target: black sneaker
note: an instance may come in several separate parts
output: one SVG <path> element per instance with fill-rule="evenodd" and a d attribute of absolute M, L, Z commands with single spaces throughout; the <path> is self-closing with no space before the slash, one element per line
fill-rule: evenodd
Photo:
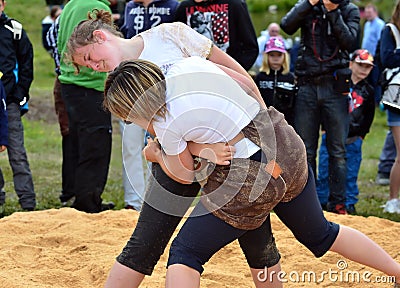
<path fill-rule="evenodd" d="M 347 213 L 351 215 L 355 215 L 357 214 L 355 206 L 352 204 L 348 205 L 347 204 L 346 209 Z"/>
<path fill-rule="evenodd" d="M 65 203 L 70 201 L 71 200 L 76 196 L 72 194 L 64 194 L 62 193 L 59 198 L 61 203 Z"/>
<path fill-rule="evenodd" d="M 103 202 L 101 205 L 101 211 L 112 210 L 115 206 L 115 204 L 114 203 L 110 201 L 111 202 Z"/>
<path fill-rule="evenodd" d="M 25 207 L 27 208 L 22 208 L 23 211 L 27 212 L 34 211 L 35 208 L 33 207 Z"/>

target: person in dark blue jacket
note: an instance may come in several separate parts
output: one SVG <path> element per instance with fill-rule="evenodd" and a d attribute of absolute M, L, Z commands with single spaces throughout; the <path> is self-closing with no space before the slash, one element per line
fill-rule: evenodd
<path fill-rule="evenodd" d="M 6 106 L 6 96 L 3 84 L 1 80 L 2 74 L 2 72 L 0 72 L 0 152 L 1 152 L 5 151 L 8 144 L 8 120 Z M 5 197 L 4 184 L 4 179 L 3 174 L 1 168 L 0 169 L 0 218 L 3 216 L 4 212 Z"/>
<path fill-rule="evenodd" d="M 121 28 L 122 33 L 124 34 L 125 38 L 130 38 L 136 35 L 141 32 L 145 31 L 162 23 L 170 23 L 174 21 L 175 13 L 179 2 L 175 0 L 131 0 L 126 5 L 124 17 L 124 23 Z"/>
<path fill-rule="evenodd" d="M 33 50 L 32 45 L 26 33 L 21 24 L 17 21 L 8 17 L 4 12 L 5 4 L 5 0 L 0 0 L 0 66 L 3 74 L 2 79 L 6 95 L 6 99 L 8 118 L 8 137 L 9 145 L 7 148 L 9 162 L 13 172 L 14 188 L 19 198 L 19 202 L 23 210 L 31 211 L 35 209 L 36 203 L 33 180 L 24 143 L 24 131 L 21 119 L 22 107 L 28 103 L 30 86 L 33 80 Z M 18 64 L 18 70 L 14 71 Z"/>
<path fill-rule="evenodd" d="M 390 175 L 389 187 L 390 187 L 389 199 L 384 206 L 384 212 L 400 214 L 400 200 L 399 196 L 400 190 L 400 117 L 400 111 L 397 109 L 390 109 L 390 108 L 386 110 L 387 112 L 387 123 L 392 133 L 396 150 L 396 158 L 391 170 Z M 380 46 L 380 58 L 383 69 L 392 69 L 400 66 L 400 50 L 398 47 L 395 34 L 387 24 L 382 31 Z M 391 18 L 389 22 L 395 26 L 398 31 L 400 31 L 400 2 L 397 3 L 393 10 Z"/>
<path fill-rule="evenodd" d="M 62 10 L 60 6 L 56 5 L 50 9 L 50 14 L 45 17 L 42 21 L 42 44 L 45 50 L 50 54 L 52 54 L 52 50 L 51 46 L 48 45 L 46 38 L 47 33 L 57 17 L 59 16 Z"/>

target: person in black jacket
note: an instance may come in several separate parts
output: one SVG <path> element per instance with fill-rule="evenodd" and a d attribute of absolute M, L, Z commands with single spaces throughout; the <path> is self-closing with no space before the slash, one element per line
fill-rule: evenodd
<path fill-rule="evenodd" d="M 3 74 L 2 81 L 4 85 L 7 100 L 8 126 L 8 139 L 9 145 L 7 150 L 8 154 L 9 162 L 13 172 L 14 188 L 19 198 L 19 203 L 24 210 L 34 210 L 36 203 L 33 181 L 24 144 L 24 132 L 21 120 L 21 108 L 29 99 L 29 92 L 30 86 L 33 80 L 33 50 L 32 45 L 25 31 L 20 23 L 10 18 L 4 13 L 5 1 L 0 0 L 0 68 Z"/>
<path fill-rule="evenodd" d="M 327 210 L 340 214 L 346 214 L 345 204 L 346 164 L 346 155 L 345 144 L 348 133 L 349 122 L 348 103 L 348 96 L 350 79 L 349 67 L 349 51 L 353 51 L 359 30 L 360 15 L 358 7 L 347 0 L 299 0 L 295 6 L 281 19 L 281 29 L 289 34 L 294 34 L 300 27 L 301 31 L 301 44 L 295 68 L 299 89 L 295 105 L 295 117 L 294 126 L 306 145 L 308 160 L 315 173 L 316 167 L 316 156 L 320 127 L 323 122 L 327 135 L 327 146 L 329 154 L 329 184 L 330 192 Z"/>
<path fill-rule="evenodd" d="M 260 71 L 255 78 L 255 82 L 260 91 L 263 99 L 267 106 L 272 106 L 285 115 L 286 121 L 291 125 L 293 125 L 294 117 L 294 111 L 293 111 L 296 89 L 294 75 L 290 71 L 290 58 L 289 54 L 286 50 L 283 38 L 279 37 L 271 37 L 267 42 Z"/>
<path fill-rule="evenodd" d="M 374 116 L 375 108 L 374 93 L 374 89 L 367 80 L 367 78 L 374 66 L 374 58 L 366 49 L 358 49 L 352 55 L 350 65 L 352 71 L 351 80 L 351 92 L 349 95 L 349 106 L 350 118 L 349 133 L 346 142 L 347 168 L 346 195 L 346 209 L 349 214 L 356 214 L 355 204 L 358 202 L 358 198 L 359 191 L 357 183 L 358 175 L 362 159 L 362 143 L 371 126 Z M 325 207 L 329 196 L 328 178 L 328 154 L 326 146 L 326 135 L 323 133 L 319 153 L 317 191 L 321 206 Z"/>
<path fill-rule="evenodd" d="M 8 143 L 8 120 L 5 100 L 6 102 L 6 97 L 4 88 L 3 84 L 1 80 L 2 74 L 1 70 L 0 72 L 0 152 L 4 152 L 6 150 Z M 0 166 L 0 218 L 3 217 L 4 212 L 5 196 L 4 185 L 5 185 L 2 171 Z"/>
<path fill-rule="evenodd" d="M 258 55 L 258 46 L 257 39 L 247 7 L 246 2 L 242 0 L 208 0 L 204 1 L 196 0 L 184 0 L 179 5 L 175 14 L 175 20 L 186 24 L 211 39 L 216 46 L 228 54 L 238 62 L 245 70 L 249 70 L 254 63 Z"/>

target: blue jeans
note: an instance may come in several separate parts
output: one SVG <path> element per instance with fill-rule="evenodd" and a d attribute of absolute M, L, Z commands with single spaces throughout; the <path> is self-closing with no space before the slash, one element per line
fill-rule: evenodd
<path fill-rule="evenodd" d="M 358 201 L 359 190 L 357 185 L 358 175 L 362 159 L 362 145 L 363 141 L 360 137 L 354 142 L 346 145 L 347 163 L 346 191 L 346 206 L 355 205 Z M 328 179 L 328 154 L 326 146 L 326 135 L 322 135 L 322 139 L 319 152 L 318 172 L 317 187 L 317 192 L 320 203 L 324 205 L 328 203 L 329 192 Z"/>
<path fill-rule="evenodd" d="M 388 174 L 386 175 L 389 176 L 397 154 L 394 142 L 393 136 L 391 131 L 390 129 L 387 133 L 384 144 L 379 159 L 378 169 L 378 173 Z"/>
<path fill-rule="evenodd" d="M 316 158 L 320 127 L 322 123 L 326 132 L 327 149 L 329 156 L 329 179 L 328 177 L 330 195 L 328 201 L 328 208 L 333 207 L 337 204 L 344 204 L 346 199 L 346 154 L 345 143 L 348 133 L 349 122 L 348 103 L 348 98 L 334 90 L 336 80 L 332 77 L 326 78 L 318 84 L 307 83 L 299 87 L 295 105 L 295 129 L 304 141 L 306 148 L 308 160 L 315 174 L 316 170 Z"/>
<path fill-rule="evenodd" d="M 5 191 L 3 189 L 5 184 L 3 174 L 1 168 L 0 169 L 0 205 L 4 205 L 5 203 Z"/>
<path fill-rule="evenodd" d="M 142 151 L 144 144 L 144 137 L 145 131 L 140 127 L 133 123 L 128 125 L 121 121 L 120 122 L 120 129 L 122 137 L 122 175 L 124 190 L 124 199 L 125 205 L 131 205 L 135 210 L 140 211 L 143 201 L 146 187 L 145 174 L 143 166 Z"/>

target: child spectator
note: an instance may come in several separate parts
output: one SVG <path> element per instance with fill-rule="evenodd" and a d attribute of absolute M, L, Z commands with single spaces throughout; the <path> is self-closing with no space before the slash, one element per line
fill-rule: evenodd
<path fill-rule="evenodd" d="M 296 88 L 294 84 L 294 75 L 290 71 L 290 57 L 285 48 L 283 39 L 279 37 L 271 37 L 267 42 L 260 71 L 255 77 L 255 81 L 267 106 L 272 106 L 285 115 L 287 122 L 291 125 L 293 124 L 294 116 L 294 109 L 293 111 L 295 92 L 296 94 Z"/>
<path fill-rule="evenodd" d="M 2 83 L 1 78 L 3 74 L 4 73 L 0 72 L 0 152 L 4 152 L 6 149 L 7 144 L 8 146 L 8 121 L 6 107 L 6 96 L 3 84 Z M 4 179 L 3 174 L 1 168 L 0 169 L 0 218 L 3 217 L 4 211 L 5 198 L 4 183 Z"/>
<path fill-rule="evenodd" d="M 349 97 L 349 107 L 350 119 L 348 136 L 346 141 L 347 167 L 346 192 L 346 211 L 350 214 L 356 214 L 355 206 L 359 192 L 357 181 L 362 158 L 362 143 L 371 126 L 374 116 L 375 107 L 374 96 L 374 89 L 366 80 L 374 65 L 373 63 L 374 59 L 372 55 L 366 49 L 359 49 L 352 54 L 349 66 L 352 71 L 351 80 L 351 91 Z M 328 154 L 326 144 L 326 135 L 323 133 L 319 153 L 318 177 L 317 184 L 317 192 L 322 207 L 327 205 L 329 192 L 328 179 Z"/>

